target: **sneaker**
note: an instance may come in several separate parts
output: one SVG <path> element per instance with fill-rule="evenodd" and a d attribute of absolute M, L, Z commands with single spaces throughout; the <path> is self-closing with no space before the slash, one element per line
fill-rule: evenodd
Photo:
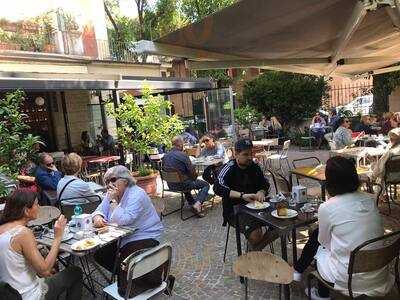
<path fill-rule="evenodd" d="M 314 300 L 329 300 L 332 298 L 328 297 L 321 297 L 318 295 L 318 291 L 317 288 L 313 287 L 311 287 L 311 299 Z M 308 297 L 308 288 L 305 289 L 305 293 Z"/>
<path fill-rule="evenodd" d="M 293 281 L 297 282 L 301 282 L 302 277 L 302 273 L 300 273 L 295 270 L 294 269 L 293 276 Z"/>

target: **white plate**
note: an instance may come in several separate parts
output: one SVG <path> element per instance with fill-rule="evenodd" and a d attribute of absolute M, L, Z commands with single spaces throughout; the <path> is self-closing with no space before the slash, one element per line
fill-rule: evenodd
<path fill-rule="evenodd" d="M 99 244 L 98 240 L 91 238 L 88 238 L 78 241 L 71 245 L 71 249 L 75 251 L 87 251 L 94 248 Z M 89 240 L 93 243 L 90 245 L 86 245 L 86 241 L 88 241 Z"/>
<path fill-rule="evenodd" d="M 277 203 L 282 201 L 283 200 L 276 197 L 273 197 L 269 199 L 270 202 Z"/>
<path fill-rule="evenodd" d="M 294 217 L 298 216 L 298 212 L 296 210 L 288 209 L 287 210 L 288 214 L 285 216 L 279 216 L 277 212 L 277 210 L 272 211 L 271 214 L 273 216 L 277 218 L 284 219 L 294 218 Z"/>
<path fill-rule="evenodd" d="M 246 207 L 247 207 L 251 209 L 259 210 L 268 208 L 271 205 L 267 202 L 261 202 L 261 205 L 259 207 L 255 207 L 255 202 L 251 202 L 247 204 L 246 203 Z"/>

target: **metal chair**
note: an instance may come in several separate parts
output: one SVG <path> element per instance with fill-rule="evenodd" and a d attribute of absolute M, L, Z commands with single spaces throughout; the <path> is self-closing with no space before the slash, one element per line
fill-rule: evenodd
<path fill-rule="evenodd" d="M 104 288 L 102 293 L 110 296 L 115 299 L 120 300 L 124 299 L 127 300 L 142 300 L 151 298 L 165 290 L 168 286 L 167 281 L 169 275 L 172 256 L 172 248 L 170 244 L 165 244 L 149 249 L 139 254 L 135 252 L 126 258 L 123 263 L 123 267 L 127 269 L 127 286 L 125 294 L 122 298 L 118 292 L 118 287 L 116 282 Z M 165 272 L 162 272 L 161 285 L 153 289 L 148 290 L 132 298 L 128 298 L 133 287 L 133 280 L 134 280 L 164 265 L 166 263 Z"/>
<path fill-rule="evenodd" d="M 389 160 L 385 163 L 384 186 L 385 189 L 389 197 L 388 203 L 389 213 L 391 215 L 391 211 L 390 202 L 392 200 L 394 204 L 395 202 L 393 196 L 396 197 L 397 195 L 397 185 L 400 184 L 400 155 L 396 155 L 398 156 L 393 156 L 389 158 Z"/>
<path fill-rule="evenodd" d="M 184 176 L 177 170 L 170 168 L 166 169 L 161 169 L 160 171 L 160 175 L 162 182 L 163 186 L 165 181 L 168 183 L 166 184 L 173 183 L 178 184 L 184 182 L 187 178 Z M 185 203 L 185 193 L 189 193 L 192 191 L 190 190 L 179 190 L 168 188 L 168 192 L 169 191 L 177 193 L 180 193 L 181 197 L 181 199 L 180 208 L 174 210 L 167 213 L 162 213 L 163 216 L 167 216 L 176 212 L 180 211 L 180 216 L 182 221 L 184 221 L 197 215 L 193 214 L 189 216 L 184 218 L 183 215 L 183 210 Z M 162 197 L 164 200 L 164 192 L 165 188 L 163 187 L 162 192 Z M 167 204 L 165 202 L 165 210 L 166 208 Z"/>
<path fill-rule="evenodd" d="M 248 299 L 248 279 L 260 280 L 263 281 L 280 284 L 280 295 L 281 293 L 281 284 L 290 284 L 293 279 L 293 268 L 285 261 L 281 258 L 269 252 L 263 252 L 255 251 L 253 252 L 249 252 L 239 257 L 233 264 L 233 272 L 237 275 L 245 278 L 245 299 Z"/>
<path fill-rule="evenodd" d="M 317 157 L 303 157 L 305 158 L 295 159 L 292 162 L 292 163 L 293 168 L 306 167 L 304 166 L 311 167 L 309 166 L 314 167 L 320 165 L 321 163 L 320 159 Z M 299 176 L 296 176 L 296 179 L 298 185 L 299 183 Z"/>
<path fill-rule="evenodd" d="M 290 140 L 286 140 L 283 145 L 281 152 L 279 153 L 268 156 L 267 161 L 269 165 L 270 169 L 276 170 L 280 170 L 282 173 L 284 172 L 283 167 L 283 162 L 285 162 L 287 167 L 288 172 L 290 168 L 288 157 L 288 153 L 291 141 Z M 276 168 L 274 168 L 274 165 L 277 165 Z"/>
<path fill-rule="evenodd" d="M 74 216 L 74 209 L 76 204 L 80 206 L 82 208 L 82 212 L 85 213 L 90 214 L 95 211 L 102 201 L 100 195 L 97 194 L 91 195 L 79 197 L 74 197 L 62 199 L 59 203 L 59 206 L 62 213 L 69 221 L 71 218 L 73 214 Z M 78 202 L 73 202 L 80 199 L 82 203 Z"/>
<path fill-rule="evenodd" d="M 352 288 L 352 281 L 354 273 L 355 274 L 376 271 L 388 266 L 395 259 L 394 271 L 395 269 L 395 278 L 398 292 L 400 293 L 399 264 L 400 240 L 400 230 L 377 238 L 372 239 L 363 243 L 350 252 L 350 256 L 348 270 L 348 294 L 351 299 L 355 299 Z M 315 278 L 321 282 L 325 286 L 329 289 L 335 291 L 333 287 L 326 282 L 319 274 L 318 271 L 310 272 L 307 278 L 308 291 L 309 299 L 311 299 L 310 295 L 311 287 L 311 279 Z M 382 247 L 371 247 L 374 243 L 380 242 Z M 394 242 L 389 242 L 390 240 L 394 240 Z"/>

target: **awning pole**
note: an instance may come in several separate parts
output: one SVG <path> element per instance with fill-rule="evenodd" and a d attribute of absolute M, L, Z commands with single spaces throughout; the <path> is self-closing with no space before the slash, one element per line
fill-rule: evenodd
<path fill-rule="evenodd" d="M 338 39 L 333 50 L 331 58 L 331 65 L 327 68 L 326 75 L 331 75 L 337 67 L 337 61 L 342 58 L 341 55 L 351 39 L 353 35 L 360 25 L 364 18 L 367 12 L 367 6 L 366 2 L 362 1 L 357 1 L 351 16 L 346 25 L 344 30 L 341 35 Z"/>
<path fill-rule="evenodd" d="M 233 131 L 233 142 L 235 143 L 237 141 L 236 130 L 236 126 L 234 112 L 234 104 L 233 91 L 232 86 L 229 86 L 229 96 L 230 100 L 231 114 L 231 124 Z"/>
<path fill-rule="evenodd" d="M 71 138 L 70 135 L 69 122 L 67 109 L 66 104 L 65 92 L 63 91 L 60 92 L 61 98 L 61 100 L 63 115 L 65 127 L 65 134 L 67 145 L 68 152 L 72 152 Z"/>

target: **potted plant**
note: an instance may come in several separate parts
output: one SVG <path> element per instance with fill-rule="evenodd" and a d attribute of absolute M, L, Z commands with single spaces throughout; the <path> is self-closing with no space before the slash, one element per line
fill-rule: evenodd
<path fill-rule="evenodd" d="M 139 106 L 135 98 L 129 94 L 125 94 L 122 99 L 121 103 L 114 111 L 112 108 L 112 103 L 108 103 L 108 114 L 114 117 L 119 124 L 117 131 L 119 141 L 126 150 L 140 155 L 140 163 L 134 175 L 137 180 L 137 184 L 146 190 L 150 194 L 156 194 L 156 180 L 158 173 L 142 163 L 144 156 L 153 153 L 155 146 L 164 145 L 168 148 L 171 147 L 171 141 L 173 137 L 183 132 L 183 122 L 175 115 L 171 116 L 167 114 L 171 107 L 171 103 L 162 96 L 152 96 L 150 88 L 146 87 L 142 92 L 143 107 Z"/>

